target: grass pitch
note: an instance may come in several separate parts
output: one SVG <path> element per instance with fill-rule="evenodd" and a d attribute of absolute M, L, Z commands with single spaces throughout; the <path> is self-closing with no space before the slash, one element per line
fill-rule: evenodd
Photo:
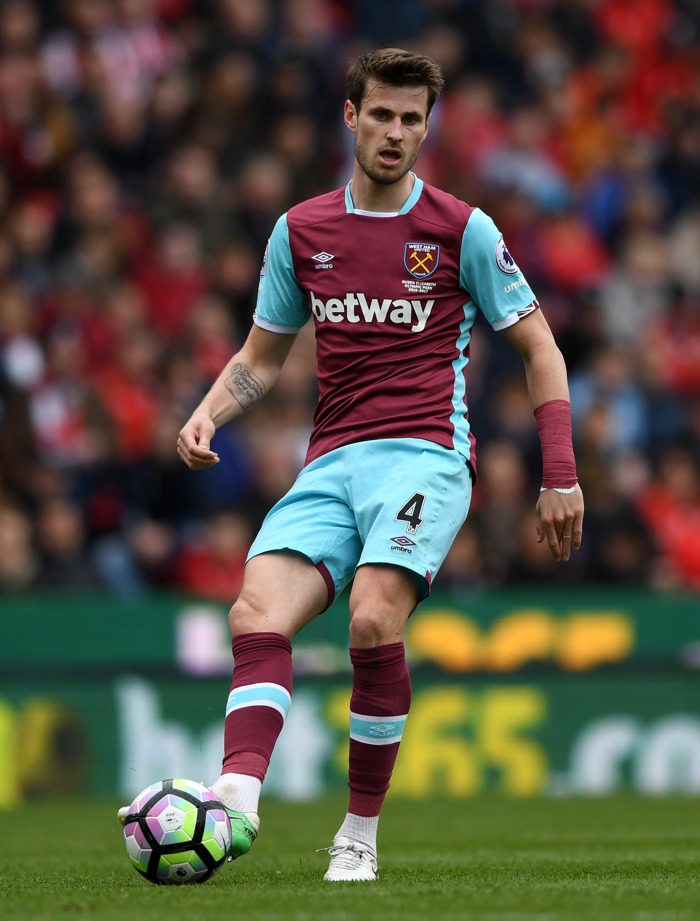
<path fill-rule="evenodd" d="M 327 855 L 313 853 L 316 847 L 328 845 L 345 808 L 345 799 L 328 799 L 305 806 L 263 801 L 261 834 L 250 855 L 223 869 L 213 880 L 201 886 L 153 887 L 129 866 L 115 817 L 117 803 L 65 802 L 37 803 L 0 816 L 0 917 L 5 921 L 125 921 L 308 921 L 365 921 L 608 921 L 698 921 L 700 917 L 700 799 L 637 798 L 516 800 L 484 797 L 472 800 L 416 802 L 388 800 L 380 829 L 380 880 L 373 884 L 326 884 L 321 879 L 327 865 Z"/>

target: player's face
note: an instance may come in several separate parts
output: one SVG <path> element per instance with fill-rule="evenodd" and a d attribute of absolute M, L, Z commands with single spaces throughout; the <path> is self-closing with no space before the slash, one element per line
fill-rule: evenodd
<path fill-rule="evenodd" d="M 389 86 L 369 81 L 359 112 L 349 100 L 345 106 L 345 123 L 355 134 L 355 157 L 358 165 L 369 179 L 380 185 L 391 185 L 402 179 L 413 167 L 428 129 L 427 102 L 427 89 L 423 87 L 406 86 L 402 87 Z"/>

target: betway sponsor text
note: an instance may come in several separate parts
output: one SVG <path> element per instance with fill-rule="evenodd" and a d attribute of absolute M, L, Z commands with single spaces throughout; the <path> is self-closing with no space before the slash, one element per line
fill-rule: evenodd
<path fill-rule="evenodd" d="M 342 298 L 329 298 L 326 302 L 311 292 L 311 308 L 318 322 L 327 321 L 337 323 L 345 320 L 350 323 L 365 322 L 393 323 L 402 325 L 410 323 L 412 332 L 423 332 L 435 302 L 432 298 L 426 301 L 402 299 L 369 299 L 362 293 L 347 292 Z"/>

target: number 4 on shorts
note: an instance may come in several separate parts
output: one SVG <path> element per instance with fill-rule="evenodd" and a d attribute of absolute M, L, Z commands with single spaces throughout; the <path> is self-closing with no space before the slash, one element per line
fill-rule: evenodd
<path fill-rule="evenodd" d="M 424 494 L 415 492 L 396 514 L 396 520 L 407 522 L 407 533 L 412 534 L 416 534 L 417 530 L 423 522 L 421 515 L 424 503 L 426 498 Z"/>

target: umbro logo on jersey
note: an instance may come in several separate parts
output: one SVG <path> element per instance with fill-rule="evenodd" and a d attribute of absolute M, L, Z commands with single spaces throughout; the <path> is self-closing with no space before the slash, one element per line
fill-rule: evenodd
<path fill-rule="evenodd" d="M 333 268 L 332 260 L 335 257 L 331 254 L 324 251 L 312 256 L 312 260 L 316 262 L 315 269 L 329 269 Z"/>

